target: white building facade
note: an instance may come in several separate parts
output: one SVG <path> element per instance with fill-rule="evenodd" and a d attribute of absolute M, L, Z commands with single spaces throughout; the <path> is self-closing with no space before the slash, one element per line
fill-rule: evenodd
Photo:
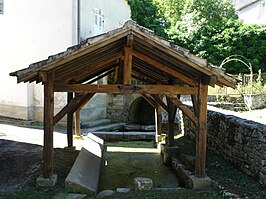
<path fill-rule="evenodd" d="M 233 3 L 240 19 L 241 19 L 247 24 L 266 24 L 266 0 L 232 0 Z"/>
<path fill-rule="evenodd" d="M 15 78 L 8 76 L 10 72 L 27 67 L 30 64 L 45 59 L 50 55 L 56 54 L 86 38 L 116 28 L 121 25 L 130 18 L 130 8 L 126 0 L 30 0 L 0 0 L 0 68 L 1 66 L 0 80 L 1 84 L 0 89 L 0 115 L 10 117 L 32 120 L 42 120 L 43 115 L 42 111 L 43 103 L 43 93 L 42 85 L 33 83 L 27 84 L 17 84 Z M 98 119 L 106 117 L 106 96 L 102 95 L 96 99 L 92 99 L 96 103 L 89 103 L 91 107 L 85 107 L 84 114 L 88 112 L 94 113 L 91 119 Z M 58 93 L 55 97 L 55 110 L 58 111 L 66 102 L 66 96 Z"/>

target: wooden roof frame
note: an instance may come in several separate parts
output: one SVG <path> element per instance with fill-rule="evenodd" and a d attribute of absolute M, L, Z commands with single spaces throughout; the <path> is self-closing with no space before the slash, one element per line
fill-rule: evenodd
<path fill-rule="evenodd" d="M 207 105 L 208 85 L 214 86 L 214 85 L 235 87 L 237 80 L 226 74 L 223 69 L 210 65 L 207 61 L 192 54 L 187 50 L 178 46 L 174 45 L 168 41 L 154 35 L 152 31 L 138 25 L 133 21 L 129 20 L 124 26 L 101 35 L 89 38 L 77 45 L 69 48 L 64 52 L 51 56 L 46 60 L 32 64 L 27 68 L 10 73 L 11 76 L 16 76 L 18 83 L 23 82 L 34 82 L 44 84 L 44 159 L 43 178 L 50 178 L 53 174 L 53 127 L 63 116 L 67 115 L 67 130 L 68 146 L 73 147 L 73 113 L 80 110 L 93 96 L 96 93 L 137 94 L 142 94 L 147 101 L 155 108 L 157 114 L 156 119 L 156 131 L 158 137 L 161 131 L 161 107 L 165 109 L 169 114 L 168 129 L 168 147 L 173 147 L 174 135 L 173 127 L 176 110 L 178 108 L 194 123 L 197 128 L 196 149 L 196 164 L 195 173 L 197 177 L 204 177 L 205 173 L 206 151 L 207 123 Z M 68 92 L 68 104 L 56 115 L 54 115 L 54 92 Z M 100 85 L 90 84 L 98 79 L 110 74 L 114 73 L 114 84 Z M 191 95 L 193 100 L 194 111 L 191 110 L 180 101 L 179 97 L 184 94 Z M 132 77 L 142 82 L 142 84 L 132 85 Z M 167 105 L 161 100 L 164 95 L 167 99 Z"/>

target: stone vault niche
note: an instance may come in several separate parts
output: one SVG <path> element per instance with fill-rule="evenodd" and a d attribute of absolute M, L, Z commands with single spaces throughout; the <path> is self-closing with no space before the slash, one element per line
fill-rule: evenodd
<path fill-rule="evenodd" d="M 152 125 L 155 124 L 155 111 L 153 107 L 142 97 L 139 97 L 133 101 L 129 109 L 129 123 L 132 124 L 148 125 Z"/>

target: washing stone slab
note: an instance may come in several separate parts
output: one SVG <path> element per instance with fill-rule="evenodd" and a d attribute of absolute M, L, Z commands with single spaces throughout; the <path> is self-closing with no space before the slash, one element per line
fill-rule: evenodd
<path fill-rule="evenodd" d="M 120 141 L 124 140 L 128 141 L 133 140 L 151 140 L 155 139 L 156 132 L 114 132 L 100 131 L 98 132 L 92 132 L 90 133 L 106 141 Z M 89 137 L 91 136 L 89 132 L 87 137 Z"/>
<path fill-rule="evenodd" d="M 99 181 L 102 163 L 103 151 L 103 149 L 100 143 L 104 143 L 99 139 L 101 138 L 96 138 L 95 135 L 90 137 L 94 138 L 92 139 L 88 138 L 86 141 L 79 154 L 65 181 L 65 189 L 70 192 L 77 193 L 85 193 L 89 195 L 96 195 L 98 190 Z M 99 142 L 97 142 L 93 140 L 97 140 Z"/>

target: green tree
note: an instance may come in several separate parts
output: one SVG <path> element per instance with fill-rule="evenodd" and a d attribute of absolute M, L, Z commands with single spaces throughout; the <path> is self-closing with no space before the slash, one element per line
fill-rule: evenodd
<path fill-rule="evenodd" d="M 158 4 L 154 3 L 154 0 L 128 0 L 128 2 L 131 8 L 131 18 L 136 21 L 139 25 L 146 27 L 153 30 L 156 34 L 163 37 L 167 37 L 167 36 L 164 31 L 169 25 L 166 21 L 163 14 L 159 11 L 159 9 Z"/>
<path fill-rule="evenodd" d="M 132 10 L 132 18 L 140 24 L 155 31 L 156 34 L 171 40 L 176 44 L 187 48 L 194 53 L 206 59 L 211 63 L 219 66 L 225 58 L 231 55 L 237 54 L 246 57 L 253 66 L 253 71 L 256 72 L 260 69 L 266 72 L 266 60 L 264 57 L 266 53 L 266 30 L 265 26 L 245 25 L 239 20 L 230 0 L 129 0 Z M 247 68 L 240 63 L 232 62 L 224 66 L 228 72 L 235 74 L 249 72 Z"/>

